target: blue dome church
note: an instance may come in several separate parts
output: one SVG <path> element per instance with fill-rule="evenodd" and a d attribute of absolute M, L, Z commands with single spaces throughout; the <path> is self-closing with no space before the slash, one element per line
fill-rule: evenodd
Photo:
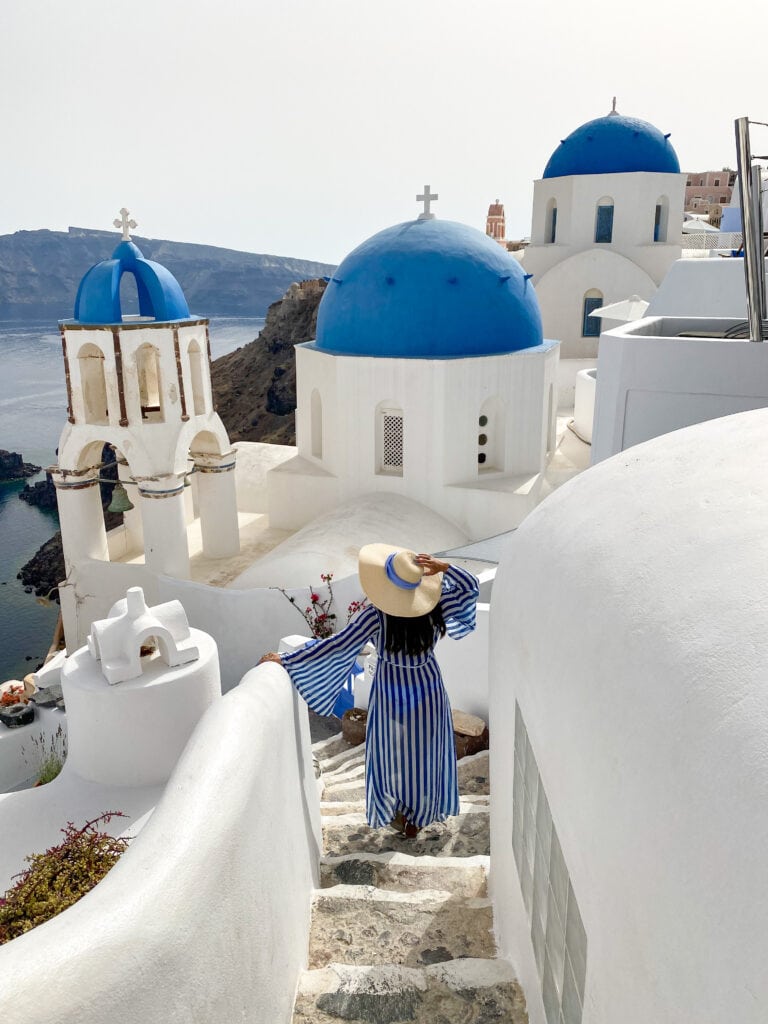
<path fill-rule="evenodd" d="M 418 218 L 384 229 L 363 242 L 344 259 L 328 283 L 319 308 L 315 341 L 297 347 L 297 456 L 272 470 L 268 475 L 270 523 L 292 530 L 358 496 L 385 490 L 409 497 L 449 518 L 471 538 L 481 538 L 513 528 L 538 499 L 541 477 L 555 439 L 555 386 L 559 344 L 544 339 L 539 304 L 530 277 L 515 258 L 480 231 L 462 224 L 436 219 L 429 206 L 438 198 L 427 187 L 420 198 L 425 208 Z"/>
<path fill-rule="evenodd" d="M 644 120 L 619 114 L 614 100 L 611 112 L 582 124 L 559 142 L 534 186 L 531 241 L 523 256 L 523 266 L 532 275 L 541 310 L 545 334 L 561 340 L 560 403 L 564 408 L 573 405 L 575 377 L 579 371 L 595 365 L 601 328 L 617 326 L 617 322 L 590 316 L 595 309 L 636 296 L 649 301 L 673 262 L 680 257 L 685 180 L 669 135 Z"/>
<path fill-rule="evenodd" d="M 235 458 L 224 426 L 212 404 L 208 319 L 191 316 L 181 286 L 168 269 L 145 258 L 128 233 L 135 225 L 124 208 L 115 224 L 123 234 L 111 256 L 87 270 L 78 287 L 73 319 L 60 322 L 67 388 L 68 420 L 60 437 L 57 468 L 54 472 L 68 582 L 60 590 L 66 640 L 75 647 L 84 642 L 88 618 L 73 595 L 84 567 L 94 562 L 109 562 L 112 553 L 141 560 L 150 572 L 184 579 L 191 573 L 188 528 L 196 518 L 195 533 L 207 558 L 229 557 L 240 549 L 234 476 Z M 114 447 L 127 505 L 122 526 L 106 535 L 99 482 L 105 444 Z"/>

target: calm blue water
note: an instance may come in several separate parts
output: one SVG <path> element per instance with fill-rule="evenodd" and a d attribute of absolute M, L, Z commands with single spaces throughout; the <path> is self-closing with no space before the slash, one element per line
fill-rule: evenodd
<path fill-rule="evenodd" d="M 56 323 L 36 324 L 0 321 L 0 449 L 20 452 L 25 460 L 45 468 L 53 463 L 59 435 L 66 421 L 66 394 L 59 332 Z M 55 513 L 46 513 L 19 500 L 17 496 L 24 483 L 20 483 L 0 483 L 0 683 L 9 678 L 21 678 L 36 666 L 48 650 L 58 614 L 58 606 L 46 608 L 37 604 L 33 594 L 27 595 L 16 575 L 20 568 L 59 527 Z M 257 336 L 264 323 L 263 318 L 215 318 L 210 321 L 212 359 L 246 344 Z"/>

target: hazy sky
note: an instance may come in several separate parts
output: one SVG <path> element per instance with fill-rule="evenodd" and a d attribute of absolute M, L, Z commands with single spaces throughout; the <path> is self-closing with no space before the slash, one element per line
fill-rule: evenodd
<path fill-rule="evenodd" d="M 440 194 L 436 214 L 484 227 L 487 204 L 498 197 L 506 206 L 508 238 L 529 234 L 532 186 L 559 140 L 580 124 L 608 112 L 614 94 L 621 113 L 643 117 L 671 135 L 684 171 L 734 166 L 733 118 L 741 115 L 768 121 L 765 61 L 766 6 L 753 0 L 740 8 L 712 2 L 569 0 L 387 0 L 0 0 L 0 186 L 0 232 L 73 225 L 107 229 L 123 204 L 132 211 L 140 234 L 336 262 L 370 233 L 418 214 L 414 197 L 427 182 Z M 755 129 L 754 151 L 768 153 L 768 129 Z M 731 27 L 750 17 L 740 42 Z"/>

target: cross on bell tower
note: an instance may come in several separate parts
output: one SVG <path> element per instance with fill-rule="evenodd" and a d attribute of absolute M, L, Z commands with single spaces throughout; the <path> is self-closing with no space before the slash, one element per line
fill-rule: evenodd
<path fill-rule="evenodd" d="M 424 210 L 418 215 L 418 220 L 426 220 L 435 219 L 435 215 L 430 210 L 430 205 L 432 201 L 438 200 L 439 196 L 430 192 L 430 185 L 424 185 L 424 193 L 416 196 L 417 202 L 424 202 Z"/>
<path fill-rule="evenodd" d="M 123 207 L 120 211 L 120 218 L 113 221 L 115 227 L 122 230 L 122 241 L 130 241 L 130 230 L 135 229 L 138 225 L 136 221 L 129 218 L 130 211 Z"/>

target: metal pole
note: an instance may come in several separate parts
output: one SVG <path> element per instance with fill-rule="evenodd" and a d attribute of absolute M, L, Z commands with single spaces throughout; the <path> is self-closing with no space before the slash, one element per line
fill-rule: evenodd
<path fill-rule="evenodd" d="M 762 251 L 762 232 L 758 240 L 756 232 L 758 226 L 755 222 L 755 208 L 753 198 L 753 180 L 751 170 L 752 161 L 750 147 L 748 118 L 744 117 L 735 120 L 735 129 L 738 171 L 740 184 L 740 201 L 743 236 L 745 277 L 748 315 L 751 341 L 762 342 L 762 321 L 764 302 L 764 267 Z M 760 196 L 758 191 L 758 207 L 760 202 Z"/>
<path fill-rule="evenodd" d="M 752 183 L 751 181 L 753 213 L 753 226 L 755 231 L 758 278 L 761 315 L 761 321 L 765 321 L 767 316 L 766 305 L 766 286 L 764 248 L 764 230 L 762 200 L 762 172 L 759 165 L 753 165 L 751 169 Z"/>

